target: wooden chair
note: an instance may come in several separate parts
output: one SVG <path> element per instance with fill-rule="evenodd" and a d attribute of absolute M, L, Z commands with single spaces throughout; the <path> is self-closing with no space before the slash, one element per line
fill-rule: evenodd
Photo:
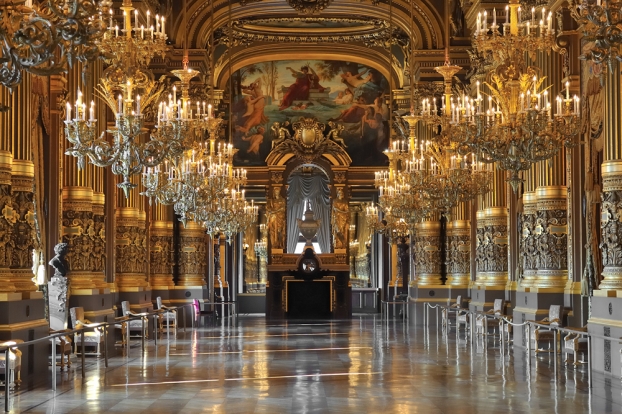
<path fill-rule="evenodd" d="M 176 335 L 178 323 L 177 317 L 177 313 L 176 309 L 167 307 L 163 305 L 162 300 L 159 295 L 156 299 L 157 310 L 159 314 L 159 319 L 158 317 L 159 325 L 159 331 L 163 332 L 164 327 L 165 323 L 168 331 L 172 326 Z"/>
<path fill-rule="evenodd" d="M 200 322 L 202 318 L 208 318 L 213 326 L 215 319 L 215 313 L 213 309 L 207 310 L 201 310 L 200 304 L 198 299 L 193 299 L 193 307 L 194 311 L 195 321 L 197 323 L 197 327 L 200 326 Z"/>
<path fill-rule="evenodd" d="M 480 314 L 476 317 L 475 324 L 476 335 L 481 335 L 485 336 L 490 335 L 489 328 L 489 319 L 488 315 L 494 316 L 498 318 L 495 322 L 497 332 L 492 334 L 493 335 L 501 335 L 501 326 L 504 326 L 503 333 L 509 340 L 510 330 L 510 324 L 503 325 L 500 317 L 502 316 L 507 319 L 508 317 L 503 314 L 504 306 L 505 303 L 503 299 L 496 299 L 493 303 L 493 308 L 483 314 Z"/>
<path fill-rule="evenodd" d="M 573 358 L 573 365 L 578 365 L 583 364 L 588 362 L 578 360 L 578 356 L 581 352 L 584 355 L 586 355 L 588 351 L 588 340 L 586 336 L 575 333 L 569 333 L 563 338 L 562 345 L 562 351 L 567 355 L 564 361 L 566 364 L 570 362 L 570 354 Z M 570 328 L 577 331 L 587 332 L 587 326 L 580 328 Z"/>
<path fill-rule="evenodd" d="M 548 329 L 538 326 L 531 330 L 531 346 L 535 351 L 536 355 L 540 352 L 553 352 L 550 346 L 554 343 L 555 333 L 553 330 Z M 549 316 L 539 321 L 530 321 L 540 324 L 544 324 L 553 327 L 561 326 L 561 305 L 551 305 L 549 309 Z M 541 344 L 548 344 L 548 349 L 541 348 Z M 559 346 L 558 347 L 558 352 L 562 352 Z M 560 340 L 559 335 L 558 338 L 558 345 Z"/>
<path fill-rule="evenodd" d="M 97 352 L 85 353 L 85 355 L 92 355 L 101 356 L 101 346 L 104 340 L 103 328 L 94 328 L 93 331 L 84 331 L 84 349 L 95 347 Z M 84 318 L 84 309 L 81 307 L 75 307 L 70 309 L 70 313 L 73 329 L 79 329 L 83 327 L 87 327 L 93 323 Z M 75 348 L 74 352 L 79 355 L 78 348 L 82 352 L 81 334 L 75 334 L 74 346 Z"/>
<path fill-rule="evenodd" d="M 127 328 L 129 324 L 129 333 L 130 337 L 139 338 L 145 337 L 143 338 L 148 339 L 148 320 L 146 314 L 138 314 L 131 312 L 130 307 L 129 301 L 121 301 L 122 313 L 122 317 L 128 318 L 121 323 L 125 328 L 125 332 L 127 332 Z M 140 319 L 129 319 L 129 317 L 140 317 Z M 124 341 L 125 342 L 128 338 L 125 338 Z"/>
<path fill-rule="evenodd" d="M 456 326 L 456 333 L 458 333 L 462 324 L 465 328 L 465 332 L 468 330 L 469 324 L 467 309 L 462 307 L 462 298 L 460 294 L 456 298 L 456 302 L 447 308 L 442 309 L 441 315 L 443 328 L 451 328 L 451 314 L 455 314 Z"/>
<path fill-rule="evenodd" d="M 12 345 L 16 345 L 24 342 L 17 339 L 3 342 L 0 342 L 0 347 L 9 346 L 10 348 L 8 365 L 9 367 L 9 378 L 4 378 L 4 383 L 0 383 L 4 386 L 6 393 L 9 390 L 20 387 L 21 381 L 21 372 L 22 352 L 16 347 L 11 347 Z M 7 361 L 5 351 L 0 352 L 0 374 L 4 375 L 6 368 Z"/>
<path fill-rule="evenodd" d="M 63 371 L 66 365 L 69 370 L 71 366 L 72 343 L 70 335 L 65 335 L 49 339 L 52 346 L 56 346 L 56 354 L 60 361 L 61 362 L 52 361 L 52 364 L 54 365 L 60 366 L 60 370 Z M 49 331 L 50 335 L 60 333 L 67 332 L 70 330 L 56 330 L 50 329 Z M 64 362 L 66 357 L 66 363 Z"/>

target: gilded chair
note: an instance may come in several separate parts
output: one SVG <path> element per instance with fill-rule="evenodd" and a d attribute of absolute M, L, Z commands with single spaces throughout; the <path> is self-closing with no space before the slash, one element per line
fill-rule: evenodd
<path fill-rule="evenodd" d="M 0 342 L 0 347 L 6 346 L 10 347 L 8 367 L 9 367 L 9 378 L 4 378 L 4 382 L 0 383 L 4 386 L 5 390 L 17 388 L 21 383 L 21 366 L 22 358 L 21 360 L 22 352 L 16 347 L 11 346 L 24 342 L 21 340 L 16 340 Z M 6 354 L 3 347 L 3 350 L 0 354 L 0 375 L 4 375 L 6 371 Z"/>
<path fill-rule="evenodd" d="M 162 300 L 159 295 L 156 299 L 157 310 L 159 314 L 159 331 L 163 332 L 165 324 L 168 331 L 172 327 L 176 335 L 178 322 L 177 317 L 177 313 L 176 309 L 167 307 L 163 305 Z"/>
<path fill-rule="evenodd" d="M 122 312 L 122 316 L 128 318 L 124 322 L 123 320 L 121 324 L 125 331 L 123 335 L 124 339 L 123 340 L 125 344 L 127 340 L 126 333 L 129 325 L 129 333 L 130 337 L 139 338 L 143 338 L 143 335 L 146 340 L 148 337 L 148 320 L 146 314 L 138 314 L 131 312 L 130 307 L 129 301 L 121 301 Z M 140 317 L 139 320 L 135 317 Z M 134 317 L 132 320 L 130 317 Z"/>
<path fill-rule="evenodd" d="M 456 302 L 447 308 L 442 309 L 441 315 L 442 317 L 442 324 L 443 328 L 451 327 L 451 313 L 455 314 L 456 326 L 456 333 L 458 333 L 460 329 L 460 326 L 464 325 L 465 331 L 466 332 L 469 326 L 469 316 L 467 312 L 467 309 L 462 307 L 462 298 L 460 294 L 456 298 Z"/>
<path fill-rule="evenodd" d="M 215 320 L 215 314 L 213 309 L 209 310 L 201 310 L 199 300 L 197 299 L 193 299 L 193 307 L 194 311 L 195 321 L 197 323 L 197 327 L 201 325 L 199 325 L 201 318 L 209 318 L 209 319 L 212 325 L 213 324 Z"/>
<path fill-rule="evenodd" d="M 104 338 L 103 328 L 96 327 L 91 331 L 84 331 L 84 343 L 85 355 L 92 355 L 101 356 L 101 345 L 103 344 Z M 84 309 L 81 307 L 75 307 L 70 309 L 70 313 L 73 329 L 80 329 L 84 327 L 88 327 L 93 323 L 84 318 Z M 82 348 L 81 333 L 76 333 L 74 342 L 75 352 L 78 355 L 78 348 L 82 353 Z M 86 348 L 92 348 L 96 348 L 95 352 L 86 353 Z"/>
<path fill-rule="evenodd" d="M 553 330 L 544 328 L 540 326 L 537 326 L 531 330 L 531 346 L 535 351 L 536 355 L 540 352 L 552 352 L 552 346 L 554 343 L 555 333 Z M 561 325 L 561 305 L 551 305 L 549 309 L 549 316 L 539 321 L 530 321 L 540 324 L 548 325 L 553 328 L 555 328 Z M 546 350 L 540 345 L 545 344 L 549 346 Z M 558 352 L 561 352 L 560 347 L 558 347 Z M 558 336 L 558 346 L 560 339 Z"/>
<path fill-rule="evenodd" d="M 493 303 L 493 308 L 482 314 L 478 314 L 475 320 L 475 327 L 476 335 L 484 335 L 482 336 L 490 335 L 489 328 L 489 315 L 497 318 L 493 326 L 497 324 L 497 333 L 493 333 L 493 335 L 499 335 L 503 325 L 503 334 L 509 339 L 511 325 L 502 323 L 501 317 L 510 318 L 503 314 L 504 306 L 504 299 L 495 299 Z"/>
<path fill-rule="evenodd" d="M 57 337 L 50 339 L 51 346 L 56 346 L 56 354 L 58 359 L 60 359 L 60 362 L 52 361 L 52 365 L 57 364 L 55 365 L 60 366 L 60 370 L 63 371 L 66 365 L 68 369 L 71 367 L 72 341 L 70 335 L 65 335 Z M 60 333 L 66 332 L 69 330 L 56 330 L 50 329 L 50 335 Z"/>
<path fill-rule="evenodd" d="M 566 364 L 570 362 L 570 354 L 573 358 L 573 365 L 579 365 L 586 362 L 577 358 L 579 354 L 587 355 L 588 349 L 588 340 L 586 336 L 576 333 L 569 333 L 563 338 L 562 345 L 562 351 L 567 355 L 564 361 Z M 577 331 L 587 332 L 587 327 L 580 328 L 571 328 Z"/>

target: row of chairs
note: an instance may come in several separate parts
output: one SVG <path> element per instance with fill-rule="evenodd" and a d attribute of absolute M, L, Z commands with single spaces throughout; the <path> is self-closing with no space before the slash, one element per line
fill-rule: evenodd
<path fill-rule="evenodd" d="M 132 312 L 128 301 L 121 302 L 122 316 L 116 319 L 115 328 L 120 329 L 122 334 L 121 346 L 127 346 L 130 338 L 142 337 L 148 338 L 148 325 L 147 314 L 137 314 Z M 81 335 L 76 335 L 72 341 L 71 335 L 68 334 L 50 339 L 51 345 L 56 347 L 56 353 L 59 359 L 56 365 L 60 366 L 61 371 L 71 367 L 71 354 L 82 352 Z M 173 330 L 176 334 L 179 323 L 177 310 L 163 305 L 161 297 L 157 297 L 156 302 L 158 318 L 158 331 Z M 20 374 L 22 352 L 16 347 L 10 348 L 9 367 L 9 378 L 0 383 L 0 387 L 9 384 L 9 388 L 18 387 L 21 382 Z M 85 355 L 101 356 L 104 337 L 102 328 L 96 328 L 91 331 L 84 331 L 84 343 Z M 217 315 L 213 309 L 201 310 L 199 299 L 193 299 L 193 311 L 195 323 L 199 324 L 206 319 L 213 325 Z M 71 326 L 75 329 L 89 326 L 92 322 L 85 318 L 84 308 L 80 307 L 70 308 Z M 0 351 L 0 375 L 4 374 L 7 363 L 5 353 Z M 0 342 L 0 346 L 7 346 L 16 345 L 23 342 L 22 340 L 11 340 L 13 341 Z M 71 330 L 50 330 L 50 334 L 69 332 Z M 127 339 L 128 323 L 130 337 Z"/>
<path fill-rule="evenodd" d="M 463 326 L 466 333 L 470 335 L 470 318 L 474 315 L 475 335 L 484 337 L 489 336 L 498 336 L 503 335 L 508 342 L 511 340 L 512 324 L 502 322 L 502 317 L 512 322 L 511 316 L 503 314 L 505 303 L 502 299 L 496 299 L 493 304 L 493 308 L 483 313 L 470 313 L 468 309 L 462 306 L 462 297 L 457 295 L 455 303 L 442 310 L 442 326 L 446 329 L 451 327 L 451 317 L 453 313 L 456 326 L 457 334 Z M 571 358 L 574 365 L 584 363 L 578 359 L 579 354 L 585 354 L 587 350 L 587 339 L 582 335 L 575 333 L 570 333 L 563 337 L 558 336 L 558 351 L 566 354 L 565 363 L 570 362 Z M 530 330 L 530 346 L 536 354 L 544 352 L 552 352 L 555 335 L 553 330 L 541 326 L 537 326 Z M 554 328 L 561 327 L 561 305 L 550 305 L 548 316 L 538 321 L 529 321 L 542 325 L 548 325 Z M 573 328 L 573 330 L 586 332 L 588 328 Z M 492 326 L 488 325 L 494 321 Z"/>

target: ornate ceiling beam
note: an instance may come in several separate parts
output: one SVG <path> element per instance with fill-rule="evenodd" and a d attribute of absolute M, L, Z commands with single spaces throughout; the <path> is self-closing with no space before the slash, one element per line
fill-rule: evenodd
<path fill-rule="evenodd" d="M 342 44 L 334 44 L 328 49 L 325 44 L 306 45 L 303 49 L 300 45 L 290 44 L 280 44 L 263 44 L 250 48 L 239 47 L 233 50 L 231 61 L 231 73 L 246 65 L 274 60 L 296 60 L 301 59 L 316 60 L 340 60 L 355 61 L 376 69 L 389 80 L 387 53 L 366 47 L 362 45 Z M 215 78 L 219 89 L 225 89 L 229 76 L 228 59 L 222 59 L 216 64 Z M 394 88 L 398 89 L 403 87 L 404 82 L 403 71 L 394 59 L 391 72 Z"/>
<path fill-rule="evenodd" d="M 299 17 L 305 16 L 335 18 L 363 18 L 371 20 L 389 20 L 389 6 L 385 3 L 375 5 L 362 3 L 357 0 L 346 0 L 331 3 L 322 13 L 311 15 L 298 14 L 286 3 L 280 0 L 265 0 L 251 3 L 249 2 L 244 6 L 236 4 L 231 7 L 231 17 L 229 13 L 229 2 L 225 0 L 214 0 L 214 14 L 212 26 L 210 2 L 196 1 L 189 1 L 187 21 L 187 25 L 183 25 L 183 13 L 179 13 L 172 24 L 171 37 L 179 48 L 186 32 L 190 48 L 204 48 L 208 43 L 213 29 L 227 25 L 230 19 L 234 21 L 248 18 Z M 444 40 L 442 25 L 442 15 L 429 2 L 421 1 L 414 2 L 414 22 L 410 18 L 410 4 L 401 0 L 397 0 L 392 3 L 391 12 L 391 21 L 416 41 L 415 49 L 434 49 L 442 47 Z"/>

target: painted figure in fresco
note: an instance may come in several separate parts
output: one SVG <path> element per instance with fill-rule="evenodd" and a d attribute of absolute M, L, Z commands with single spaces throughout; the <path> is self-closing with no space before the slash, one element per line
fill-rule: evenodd
<path fill-rule="evenodd" d="M 278 249 L 283 249 L 284 244 L 285 222 L 286 222 L 285 215 L 286 201 L 280 196 L 280 187 L 273 187 L 273 197 L 267 201 L 266 212 L 267 222 L 271 246 L 271 248 Z"/>
<path fill-rule="evenodd" d="M 243 93 L 248 94 L 243 101 L 245 108 L 245 112 L 238 121 L 238 125 L 235 126 L 236 131 L 247 133 L 254 127 L 267 124 L 268 120 L 264 113 L 265 104 L 265 96 L 263 96 L 261 78 L 258 78 L 247 87 L 243 88 Z"/>
<path fill-rule="evenodd" d="M 282 98 L 279 110 L 283 110 L 289 108 L 295 100 L 309 100 L 309 93 L 310 89 L 318 89 L 321 93 L 324 89 L 319 83 L 319 78 L 313 69 L 308 66 L 303 66 L 300 71 L 301 72 L 296 71 L 290 67 L 285 68 L 293 73 L 291 74 L 296 80 L 289 88 L 287 92 Z"/>
<path fill-rule="evenodd" d="M 276 122 L 272 125 L 271 130 L 275 139 L 272 140 L 272 144 L 271 148 L 273 149 L 281 143 L 287 139 L 291 138 L 291 133 L 287 128 L 289 125 L 289 121 L 284 121 L 283 126 L 278 122 Z"/>
<path fill-rule="evenodd" d="M 346 148 L 347 148 L 347 144 L 346 146 L 344 139 L 340 137 L 341 132 L 344 130 L 344 126 L 336 123 L 332 121 L 328 121 L 328 126 L 330 127 L 330 131 L 328 134 L 327 138 Z"/>
<path fill-rule="evenodd" d="M 343 188 L 339 187 L 337 190 L 337 199 L 333 201 L 332 228 L 333 228 L 334 244 L 334 249 L 345 249 L 347 242 L 347 225 L 349 218 L 349 209 L 348 202 L 345 200 L 344 195 Z"/>
<path fill-rule="evenodd" d="M 343 110 L 339 116 L 335 119 L 331 119 L 328 121 L 340 121 L 346 123 L 356 123 L 360 122 L 365 114 L 365 109 L 369 106 L 365 103 L 365 99 L 361 95 L 357 100 L 350 108 Z"/>
<path fill-rule="evenodd" d="M 342 82 L 354 88 L 357 88 L 372 80 L 372 75 L 368 70 L 354 75 L 350 72 L 348 72 L 341 74 Z M 363 76 L 366 72 L 368 74 L 364 79 Z"/>
<path fill-rule="evenodd" d="M 69 266 L 65 258 L 69 250 L 69 247 L 67 243 L 58 243 L 54 248 L 55 256 L 50 260 L 49 265 L 55 269 L 54 273 L 54 277 L 66 277 L 69 267 Z"/>
<path fill-rule="evenodd" d="M 340 105 L 349 105 L 352 103 L 353 99 L 353 95 L 352 91 L 348 88 L 347 88 L 343 91 L 338 92 L 338 96 L 334 99 L 334 103 Z"/>
<path fill-rule="evenodd" d="M 250 142 L 247 151 L 248 154 L 253 154 L 259 157 L 259 152 L 261 143 L 263 142 L 265 129 L 261 126 L 257 128 L 255 133 L 248 136 L 242 138 L 242 140 Z"/>

